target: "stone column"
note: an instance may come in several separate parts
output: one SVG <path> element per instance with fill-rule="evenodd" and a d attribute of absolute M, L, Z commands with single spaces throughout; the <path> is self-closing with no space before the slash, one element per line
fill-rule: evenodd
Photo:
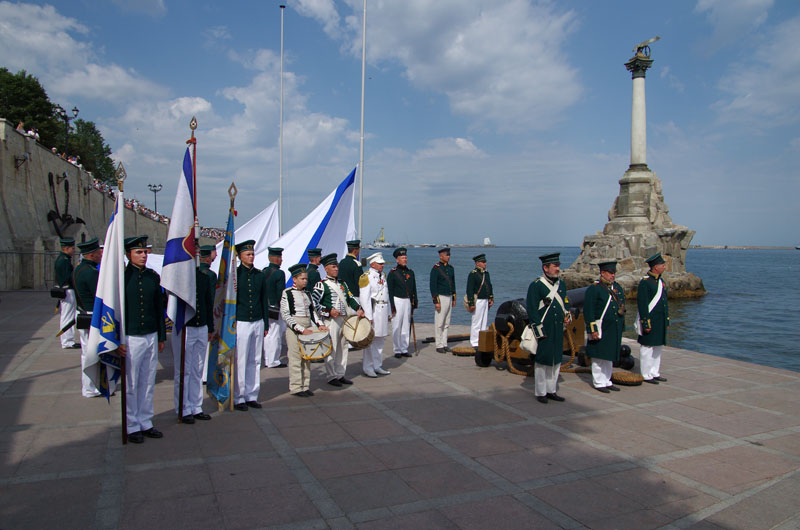
<path fill-rule="evenodd" d="M 653 60 L 646 56 L 642 52 L 638 52 L 631 60 L 625 64 L 626 68 L 631 71 L 633 83 L 631 123 L 631 146 L 630 169 L 647 169 L 646 156 L 646 115 L 645 92 L 645 72 L 652 65 Z"/>

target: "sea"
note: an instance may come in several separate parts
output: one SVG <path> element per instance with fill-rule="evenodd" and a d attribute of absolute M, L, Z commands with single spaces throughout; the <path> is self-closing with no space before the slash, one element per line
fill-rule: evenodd
<path fill-rule="evenodd" d="M 703 281 L 708 294 L 697 300 L 669 300 L 671 323 L 668 339 L 668 345 L 698 352 L 800 372 L 800 318 L 795 311 L 800 311 L 800 250 L 694 249 L 687 251 L 687 270 L 699 276 Z M 451 253 L 451 264 L 455 269 L 458 300 L 451 319 L 452 324 L 469 325 L 471 316 L 464 308 L 462 302 L 468 274 L 474 267 L 473 256 L 485 252 L 495 294 L 495 306 L 490 309 L 489 321 L 494 322 L 496 309 L 503 301 L 525 298 L 529 284 L 541 274 L 540 255 L 552 252 L 561 252 L 562 269 L 566 269 L 580 254 L 579 247 L 453 247 Z M 433 322 L 433 305 L 429 287 L 430 270 L 438 260 L 437 248 L 408 248 L 409 266 L 415 271 L 420 304 L 414 316 L 417 322 Z M 636 310 L 628 311 L 625 337 L 636 338 L 632 325 Z M 388 271 L 393 266 L 392 249 L 383 249 Z M 375 250 L 362 249 L 362 256 L 366 257 Z"/>

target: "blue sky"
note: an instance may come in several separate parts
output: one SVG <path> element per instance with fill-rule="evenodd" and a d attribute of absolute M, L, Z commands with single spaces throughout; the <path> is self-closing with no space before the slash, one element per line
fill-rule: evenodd
<path fill-rule="evenodd" d="M 584 235 L 602 230 L 630 157 L 631 78 L 624 66 L 637 42 L 660 34 L 652 49 L 653 68 L 647 74 L 648 165 L 660 178 L 673 221 L 697 231 L 694 244 L 800 245 L 798 205 L 800 154 L 800 4 L 791 0 L 710 0 L 659 2 L 411 0 L 368 0 L 363 239 L 372 240 L 383 225 L 389 241 L 475 243 L 487 236 L 502 245 L 579 245 Z M 224 226 L 228 203 L 226 191 L 232 179 L 241 191 L 237 204 L 241 224 L 277 198 L 280 59 L 280 3 L 263 1 L 76 0 L 29 3 L 0 2 L 0 46 L 3 66 L 38 76 L 53 102 L 81 108 L 80 117 L 94 121 L 129 174 L 126 192 L 153 206 L 148 183 L 163 183 L 158 209 L 170 209 L 192 116 L 197 115 L 199 216 L 203 226 Z M 303 218 L 359 161 L 362 0 L 289 0 L 284 15 L 284 230 Z"/>

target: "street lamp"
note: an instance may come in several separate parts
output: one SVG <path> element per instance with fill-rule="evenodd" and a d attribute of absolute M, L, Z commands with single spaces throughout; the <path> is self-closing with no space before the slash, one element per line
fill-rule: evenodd
<path fill-rule="evenodd" d="M 163 185 L 159 184 L 148 184 L 148 189 L 154 193 L 154 210 L 157 214 L 158 213 L 157 208 L 157 193 L 162 190 Z"/>
<path fill-rule="evenodd" d="M 70 119 L 65 109 L 59 105 L 56 105 L 55 109 L 59 116 L 65 123 L 65 139 L 64 158 L 68 158 L 68 138 L 70 127 L 69 122 L 73 120 L 77 117 L 79 113 L 79 109 L 75 106 L 72 110 L 73 115 Z"/>

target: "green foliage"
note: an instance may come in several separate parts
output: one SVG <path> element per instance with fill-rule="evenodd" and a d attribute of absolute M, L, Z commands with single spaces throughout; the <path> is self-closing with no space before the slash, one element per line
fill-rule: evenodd
<path fill-rule="evenodd" d="M 15 74 L 10 73 L 7 68 L 1 67 L 0 72 L 0 117 L 5 117 L 15 128 L 19 122 L 23 122 L 26 131 L 35 128 L 39 131 L 41 145 L 50 148 L 55 147 L 59 152 L 63 152 L 65 145 L 65 136 L 67 125 L 57 112 L 37 78 L 29 75 L 23 70 Z M 115 183 L 113 162 L 110 157 L 112 152 L 93 122 L 76 119 L 70 123 L 70 129 L 68 145 L 68 155 L 78 155 L 82 164 L 97 180 Z M 70 117 L 71 111 L 66 110 Z"/>
<path fill-rule="evenodd" d="M 96 179 L 115 184 L 113 163 L 110 157 L 111 151 L 93 122 L 76 119 L 73 123 L 75 130 L 69 137 L 69 155 L 78 155 L 85 169 L 91 172 Z"/>
<path fill-rule="evenodd" d="M 23 69 L 14 75 L 3 67 L 0 71 L 0 115 L 10 121 L 15 128 L 19 122 L 24 122 L 25 130 L 38 129 L 42 144 L 48 147 L 56 145 L 59 134 L 63 140 L 63 122 L 59 121 L 53 111 L 53 106 L 49 100 L 46 92 L 37 79 L 29 75 Z"/>

